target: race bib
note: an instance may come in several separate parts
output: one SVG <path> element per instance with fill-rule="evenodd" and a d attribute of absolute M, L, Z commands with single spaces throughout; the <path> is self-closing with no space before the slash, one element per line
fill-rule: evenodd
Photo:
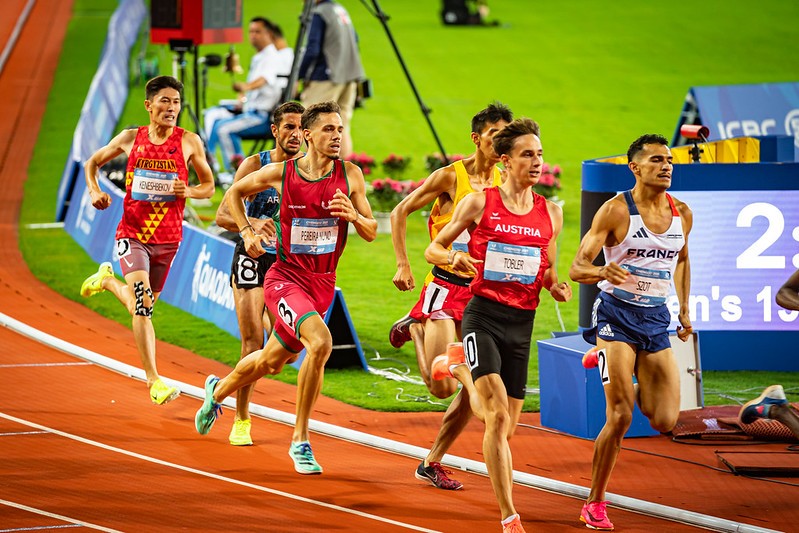
<path fill-rule="evenodd" d="M 461 234 L 456 237 L 451 246 L 451 249 L 456 251 L 468 253 L 468 244 L 470 239 L 470 235 L 468 230 L 464 230 Z"/>
<path fill-rule="evenodd" d="M 539 271 L 541 260 L 541 249 L 536 247 L 512 245 L 490 241 L 487 247 L 484 270 L 484 279 L 502 282 L 516 282 L 526 285 L 534 283 Z"/>
<path fill-rule="evenodd" d="M 671 272 L 667 270 L 658 270 L 638 267 L 629 264 L 621 266 L 630 272 L 628 278 L 620 285 L 613 287 L 613 295 L 620 299 L 637 305 L 648 306 L 658 306 L 665 303 L 671 287 Z"/>
<path fill-rule="evenodd" d="M 292 220 L 290 243 L 290 252 L 294 254 L 306 254 L 319 255 L 333 253 L 336 247 L 338 236 L 338 218 L 313 219 L 307 218 L 296 218 Z"/>
<path fill-rule="evenodd" d="M 178 174 L 173 172 L 168 172 L 135 168 L 133 175 L 133 179 L 131 187 L 131 199 L 150 202 L 164 202 L 173 201 L 176 199 L 173 188 L 174 186 L 174 180 L 178 178 Z"/>

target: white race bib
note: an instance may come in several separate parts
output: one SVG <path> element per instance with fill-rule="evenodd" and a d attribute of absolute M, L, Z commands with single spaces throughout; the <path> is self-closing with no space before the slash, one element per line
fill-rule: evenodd
<path fill-rule="evenodd" d="M 525 285 L 534 284 L 541 264 L 541 250 L 537 247 L 512 245 L 490 241 L 487 248 L 484 266 L 484 279 L 502 282 L 517 282 Z"/>
<path fill-rule="evenodd" d="M 135 168 L 131 189 L 131 199 L 152 202 L 166 202 L 175 200 L 174 187 L 174 180 L 178 178 L 178 174 L 173 172 L 168 172 Z"/>
<path fill-rule="evenodd" d="M 338 236 L 338 218 L 313 219 L 309 218 L 294 218 L 292 221 L 290 243 L 290 252 L 294 254 L 305 254 L 320 255 L 334 252 L 336 247 Z"/>

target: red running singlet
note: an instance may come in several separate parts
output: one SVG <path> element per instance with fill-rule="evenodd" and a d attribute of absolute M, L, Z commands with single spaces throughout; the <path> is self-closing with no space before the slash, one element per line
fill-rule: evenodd
<path fill-rule="evenodd" d="M 485 189 L 486 202 L 484 212 L 477 227 L 472 233 L 469 243 L 469 253 L 473 258 L 485 261 L 476 265 L 478 272 L 471 284 L 472 293 L 514 308 L 532 310 L 536 309 L 543 282 L 543 274 L 549 266 L 548 255 L 548 246 L 553 235 L 552 223 L 544 197 L 533 192 L 534 207 L 526 214 L 518 215 L 509 211 L 502 200 L 499 187 Z"/>
<path fill-rule="evenodd" d="M 128 160 L 125 183 L 126 187 L 122 216 L 116 232 L 116 239 L 131 238 L 147 244 L 159 244 L 179 242 L 182 240 L 182 227 L 185 199 L 176 199 L 173 190 L 173 180 L 178 178 L 188 185 L 188 174 L 182 149 L 183 128 L 175 127 L 172 134 L 162 145 L 156 145 L 150 142 L 148 135 L 149 127 L 143 126 L 138 128 L 136 137 Z"/>
<path fill-rule="evenodd" d="M 346 244 L 348 225 L 346 221 L 330 214 L 330 203 L 337 189 L 349 196 L 350 192 L 343 161 L 334 159 L 333 169 L 330 173 L 316 180 L 310 180 L 301 175 L 298 169 L 298 159 L 293 159 L 284 164 L 277 239 L 278 262 L 283 262 L 308 272 L 319 273 L 334 273 L 340 257 Z"/>

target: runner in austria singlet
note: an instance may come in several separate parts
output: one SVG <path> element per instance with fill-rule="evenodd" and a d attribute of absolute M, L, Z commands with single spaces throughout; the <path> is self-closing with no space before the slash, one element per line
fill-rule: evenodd
<path fill-rule="evenodd" d="M 469 243 L 469 255 L 485 262 L 476 264 L 477 273 L 471 284 L 472 293 L 514 308 L 533 310 L 537 308 L 544 273 L 549 266 L 547 249 L 553 234 L 552 223 L 544 197 L 533 192 L 534 204 L 530 212 L 520 215 L 510 212 L 504 205 L 499 187 L 485 189 L 486 200 L 484 212 L 477 227 L 472 233 Z"/>
<path fill-rule="evenodd" d="M 161 146 L 151 143 L 148 136 L 148 126 L 143 126 L 138 128 L 136 137 L 128 161 L 126 172 L 126 193 L 124 199 L 123 212 L 116 234 L 116 239 L 131 238 L 146 244 L 160 244 L 180 242 L 182 238 L 182 224 L 184 216 L 185 199 L 176 199 L 173 190 L 173 181 L 177 178 L 188 184 L 188 174 L 182 149 L 183 128 L 175 127 L 171 136 Z"/>

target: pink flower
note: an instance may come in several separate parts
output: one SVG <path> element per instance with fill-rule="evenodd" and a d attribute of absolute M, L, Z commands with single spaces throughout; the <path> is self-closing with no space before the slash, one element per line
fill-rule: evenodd
<path fill-rule="evenodd" d="M 372 181 L 372 186 L 374 190 L 382 190 L 385 184 L 384 180 L 380 179 L 376 179 Z"/>
<path fill-rule="evenodd" d="M 553 175 L 549 173 L 543 173 L 540 177 L 538 184 L 540 185 L 549 187 L 554 185 L 554 179 L 555 179 Z"/>
<path fill-rule="evenodd" d="M 546 174 L 550 172 L 550 166 L 549 164 L 545 162 L 542 166 L 542 174 Z"/>
<path fill-rule="evenodd" d="M 561 168 L 559 165 L 555 165 L 552 169 L 552 173 L 556 176 L 559 176 L 561 173 Z"/>

